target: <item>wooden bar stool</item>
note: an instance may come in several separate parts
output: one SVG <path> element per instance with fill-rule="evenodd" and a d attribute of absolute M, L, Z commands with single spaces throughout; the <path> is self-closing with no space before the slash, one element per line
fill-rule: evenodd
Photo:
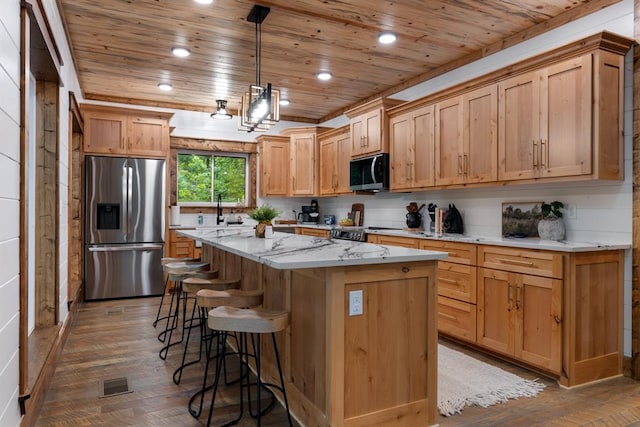
<path fill-rule="evenodd" d="M 183 297 L 182 288 L 182 281 L 190 277 L 198 277 L 208 279 L 216 279 L 219 273 L 215 270 L 211 271 L 202 271 L 209 268 L 209 263 L 200 263 L 199 267 L 186 266 L 181 266 L 180 263 L 171 263 L 166 265 L 169 280 L 174 282 L 176 288 L 174 294 L 171 299 L 170 312 L 167 318 L 165 330 L 158 335 L 158 339 L 166 345 L 161 348 L 159 355 L 165 361 L 169 348 L 183 342 L 184 334 L 184 330 L 186 327 L 186 301 Z M 183 324 L 181 337 L 179 341 L 172 342 L 173 331 L 178 328 L 180 315 L 180 311 L 182 311 Z M 182 310 L 179 309 L 182 305 Z"/>
<path fill-rule="evenodd" d="M 220 306 L 209 311 L 207 322 L 209 328 L 220 333 L 222 346 L 216 362 L 216 372 L 213 387 L 213 391 L 207 426 L 211 424 L 212 417 L 215 404 L 215 398 L 226 349 L 225 343 L 227 336 L 231 331 L 242 335 L 251 334 L 255 336 L 254 355 L 249 355 L 245 339 L 240 339 L 239 350 L 241 358 L 247 360 L 251 356 L 255 357 L 256 373 L 256 385 L 257 391 L 256 404 L 257 408 L 255 416 L 257 420 L 257 425 L 260 426 L 263 413 L 261 409 L 261 391 L 264 386 L 273 395 L 272 389 L 277 389 L 282 393 L 289 422 L 289 426 L 293 426 L 290 413 L 275 334 L 286 329 L 290 321 L 290 312 L 269 310 L 261 308 L 247 309 L 225 306 Z M 271 334 L 280 381 L 280 385 L 261 381 L 261 335 L 267 333 Z M 237 418 L 225 424 L 225 426 L 236 424 L 243 417 L 244 386 L 247 390 L 249 410 L 251 414 L 251 384 L 248 374 L 245 379 L 246 383 L 241 380 L 240 403 L 240 413 Z"/>
<path fill-rule="evenodd" d="M 181 262 L 200 262 L 200 259 L 192 258 L 184 258 L 166 257 L 161 258 L 161 264 L 163 268 L 165 278 L 165 282 L 164 291 L 161 296 L 160 302 L 158 306 L 157 316 L 153 323 L 153 327 L 156 327 L 158 322 L 166 318 L 166 316 L 161 317 L 161 313 L 163 306 L 168 283 L 168 275 L 166 272 L 165 266 L 170 263 Z"/>
<path fill-rule="evenodd" d="M 188 277 L 182 281 L 182 291 L 184 295 L 183 301 L 193 300 L 191 315 L 187 328 L 187 334 L 184 345 L 182 360 L 180 366 L 174 371 L 173 380 L 176 385 L 180 384 L 183 369 L 187 366 L 200 362 L 201 358 L 204 341 L 201 336 L 198 358 L 196 360 L 185 362 L 188 350 L 192 327 L 202 327 L 203 323 L 202 321 L 203 317 L 199 313 L 196 295 L 198 291 L 203 290 L 224 291 L 230 289 L 237 289 L 240 285 L 240 279 L 225 280 L 216 278 L 212 279 L 208 279 L 200 277 Z M 198 323 L 194 325 L 197 319 Z"/>
<path fill-rule="evenodd" d="M 205 342 L 206 355 L 207 355 L 203 379 L 202 388 L 190 398 L 188 406 L 190 414 L 195 417 L 199 417 L 202 411 L 204 394 L 214 386 L 207 386 L 207 380 L 210 361 L 218 357 L 217 351 L 215 356 L 211 356 L 213 340 L 220 337 L 217 331 L 208 328 L 207 323 L 207 319 L 209 311 L 217 307 L 224 306 L 233 306 L 241 308 L 253 308 L 262 305 L 263 301 L 263 290 L 246 290 L 230 289 L 223 291 L 219 291 L 207 289 L 201 289 L 196 294 L 196 303 L 200 309 L 201 327 L 201 342 Z M 193 402 L 199 398 L 198 408 L 193 409 Z M 233 383 L 226 380 L 226 369 L 225 371 L 225 382 L 228 384 Z M 239 346 L 238 340 L 236 339 L 237 346 Z"/>

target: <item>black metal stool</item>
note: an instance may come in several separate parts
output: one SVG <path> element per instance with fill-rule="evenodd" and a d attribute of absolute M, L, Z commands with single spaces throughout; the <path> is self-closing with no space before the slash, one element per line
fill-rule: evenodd
<path fill-rule="evenodd" d="M 173 380 L 176 385 L 180 383 L 183 369 L 187 366 L 200 362 L 203 351 L 203 345 L 206 341 L 201 337 L 198 359 L 187 362 L 186 361 L 191 333 L 191 329 L 195 327 L 201 327 L 203 318 L 198 309 L 198 305 L 196 297 L 197 292 L 201 290 L 223 291 L 240 288 L 240 279 L 227 280 L 219 279 L 207 279 L 199 277 L 188 277 L 182 281 L 182 286 L 183 300 L 186 307 L 189 300 L 193 301 L 190 320 L 188 322 L 188 326 L 184 325 L 187 330 L 187 335 L 184 341 L 184 346 L 182 360 L 180 366 L 174 371 Z M 187 316 L 183 314 L 185 320 Z M 198 324 L 194 324 L 197 320 Z"/>
<path fill-rule="evenodd" d="M 203 404 L 204 394 L 213 387 L 213 385 L 207 386 L 207 379 L 209 370 L 210 362 L 219 356 L 219 351 L 214 355 L 211 354 L 214 340 L 217 340 L 217 351 L 222 344 L 220 341 L 220 334 L 216 331 L 208 328 L 207 323 L 208 312 L 214 308 L 222 306 L 231 306 L 243 308 L 251 308 L 260 306 L 263 301 L 263 290 L 243 290 L 231 289 L 224 291 L 216 291 L 207 289 L 203 289 L 196 293 L 197 304 L 201 312 L 201 342 L 206 342 L 206 355 L 207 355 L 203 379 L 202 388 L 191 397 L 188 404 L 190 414 L 196 418 L 200 416 Z M 226 377 L 226 368 L 225 371 L 225 382 L 227 385 L 239 380 L 243 377 L 241 365 L 240 378 L 233 381 L 228 381 Z M 193 403 L 199 398 L 197 409 L 193 409 Z M 239 342 L 236 336 L 236 343 L 239 348 Z M 224 364 L 224 358 L 222 364 Z"/>
<path fill-rule="evenodd" d="M 282 393 L 288 419 L 289 426 L 293 426 L 290 413 L 275 334 L 286 329 L 290 321 L 290 311 L 276 311 L 259 308 L 251 309 L 242 309 L 226 306 L 222 306 L 212 309 L 208 314 L 207 324 L 210 329 L 217 331 L 221 334 L 221 348 L 217 360 L 212 399 L 207 425 L 210 426 L 214 410 L 216 393 L 225 356 L 227 335 L 231 332 L 255 336 L 254 355 L 249 355 L 245 339 L 240 339 L 239 349 L 240 357 L 248 362 L 248 357 L 255 356 L 256 374 L 256 387 L 257 391 L 256 404 L 257 408 L 255 416 L 259 427 L 263 413 L 261 409 L 261 391 L 263 386 L 273 393 L 270 389 L 277 389 Z M 271 334 L 280 381 L 280 385 L 264 382 L 261 378 L 261 336 L 266 333 Z M 240 402 L 240 413 L 237 418 L 223 425 L 228 426 L 236 424 L 243 416 L 243 405 L 244 397 L 243 388 L 247 389 L 249 410 L 251 414 L 251 382 L 248 375 L 241 381 Z"/>
<path fill-rule="evenodd" d="M 162 320 L 166 319 L 166 316 L 161 317 L 161 314 L 169 281 L 165 266 L 170 263 L 181 262 L 200 262 L 200 259 L 192 258 L 182 258 L 166 257 L 161 258 L 161 266 L 162 264 L 165 280 L 164 291 L 161 296 L 156 317 L 153 323 L 153 327 L 156 327 L 158 322 Z M 170 291 L 173 292 L 173 289 Z"/>
<path fill-rule="evenodd" d="M 209 267 L 208 263 L 189 264 L 185 267 L 182 263 L 170 263 L 165 266 L 167 270 L 169 280 L 174 282 L 175 289 L 170 302 L 169 313 L 166 320 L 165 329 L 158 336 L 158 340 L 165 344 L 159 352 L 159 357 L 164 360 L 166 359 L 169 347 L 182 343 L 184 337 L 186 307 L 186 303 L 183 299 L 182 290 L 182 281 L 187 278 L 192 277 L 197 277 L 209 279 L 215 279 L 218 275 L 218 271 L 206 271 Z M 173 332 L 178 328 L 180 315 L 182 310 L 183 325 L 180 340 L 172 342 Z"/>

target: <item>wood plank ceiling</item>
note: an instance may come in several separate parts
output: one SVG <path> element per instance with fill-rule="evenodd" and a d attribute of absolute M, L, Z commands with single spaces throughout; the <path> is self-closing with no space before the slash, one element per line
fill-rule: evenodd
<path fill-rule="evenodd" d="M 612 4 L 619 0 L 510 0 L 506 1 L 446 0 L 356 0 L 350 1 L 272 0 L 259 3 L 272 9 L 262 25 L 261 83 L 271 82 L 292 104 L 281 109 L 281 118 L 316 123 L 337 116 L 347 109 L 379 95 L 389 95 L 442 72 L 479 58 Z M 256 25 L 245 20 L 255 3 L 242 0 L 215 0 L 207 6 L 190 0 L 58 0 L 85 98 L 202 111 L 214 111 L 216 99 L 226 99 L 231 110 L 237 109 L 242 95 L 256 80 Z M 398 33 L 398 41 L 391 45 L 380 45 L 376 39 L 378 33 L 386 30 Z M 176 58 L 170 53 L 173 46 L 187 47 L 193 53 L 187 58 Z M 322 83 L 314 76 L 321 70 L 331 71 L 334 78 Z M 171 92 L 161 92 L 156 85 L 166 81 L 174 87 Z"/>

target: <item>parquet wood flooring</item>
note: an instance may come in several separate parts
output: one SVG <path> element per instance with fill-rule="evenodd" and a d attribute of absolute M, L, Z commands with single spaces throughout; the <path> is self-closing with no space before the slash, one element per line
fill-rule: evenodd
<path fill-rule="evenodd" d="M 36 423 L 37 426 L 182 426 L 186 427 L 206 425 L 210 398 L 210 394 L 206 395 L 205 408 L 199 420 L 194 418 L 187 411 L 187 401 L 201 386 L 204 363 L 190 366 L 184 370 L 181 385 L 174 385 L 172 376 L 182 357 L 181 345 L 169 348 L 167 360 L 161 360 L 157 354 L 162 346 L 156 336 L 162 329 L 160 323 L 155 329 L 151 324 L 155 317 L 159 298 L 140 298 L 134 299 L 82 303 L 63 351 Z M 222 422 L 230 420 L 237 414 L 238 389 L 236 385 L 220 389 L 221 393 L 216 401 L 216 418 Z M 127 376 L 134 391 L 130 393 L 99 398 L 99 381 Z M 264 426 L 286 426 L 286 414 L 282 406 L 278 405 L 261 419 Z M 245 408 L 245 416 L 237 426 L 255 426 L 255 420 L 248 416 Z M 197 353 L 197 339 L 191 339 L 190 350 Z"/>
<path fill-rule="evenodd" d="M 195 365 L 186 368 L 180 385 L 175 385 L 172 380 L 173 371 L 177 367 L 181 356 L 179 347 L 170 348 L 167 360 L 163 361 L 157 356 L 162 344 L 155 338 L 160 329 L 151 325 L 158 302 L 157 297 L 85 303 L 80 306 L 78 315 L 61 356 L 36 424 L 40 426 L 199 426 L 205 424 L 207 405 L 200 421 L 189 415 L 186 405 L 189 398 L 200 386 L 202 366 Z M 540 378 L 548 386 L 537 398 L 523 398 L 487 408 L 467 407 L 460 414 L 449 417 L 437 416 L 436 423 L 445 426 L 640 426 L 640 382 L 622 377 L 568 390 L 559 387 L 550 379 Z M 99 380 L 128 376 L 132 382 L 133 393 L 101 398 L 97 397 Z M 471 351 L 447 341 L 449 346 L 528 379 L 539 378 L 536 374 L 497 359 Z M 233 414 L 237 409 L 237 388 L 223 388 L 218 411 Z M 262 420 L 265 426 L 286 426 L 284 409 L 278 405 Z M 253 426 L 256 422 L 246 415 L 238 426 Z"/>

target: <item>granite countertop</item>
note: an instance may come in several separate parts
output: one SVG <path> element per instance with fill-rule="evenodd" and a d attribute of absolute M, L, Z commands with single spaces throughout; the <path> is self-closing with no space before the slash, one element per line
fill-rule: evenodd
<path fill-rule="evenodd" d="M 593 251 L 627 249 L 631 248 L 630 244 L 598 242 L 557 241 L 543 240 L 536 238 L 509 238 L 493 237 L 475 236 L 455 234 L 447 234 L 440 236 L 430 235 L 423 232 L 402 230 L 400 229 L 390 229 L 374 230 L 364 227 L 367 234 L 374 234 L 416 238 L 428 240 L 449 241 L 454 242 L 483 244 L 500 246 L 533 249 L 548 250 L 564 252 L 586 252 Z M 302 227 L 325 229 L 330 229 L 337 226 L 317 225 L 296 225 Z"/>
<path fill-rule="evenodd" d="M 402 262 L 426 261 L 444 259 L 448 255 L 443 252 L 421 250 L 351 241 L 311 237 L 287 233 L 275 232 L 273 239 L 256 238 L 252 228 L 244 227 L 220 227 L 218 228 L 201 228 L 193 230 L 179 230 L 178 233 L 185 236 L 277 269 L 293 269 L 344 266 Z"/>

